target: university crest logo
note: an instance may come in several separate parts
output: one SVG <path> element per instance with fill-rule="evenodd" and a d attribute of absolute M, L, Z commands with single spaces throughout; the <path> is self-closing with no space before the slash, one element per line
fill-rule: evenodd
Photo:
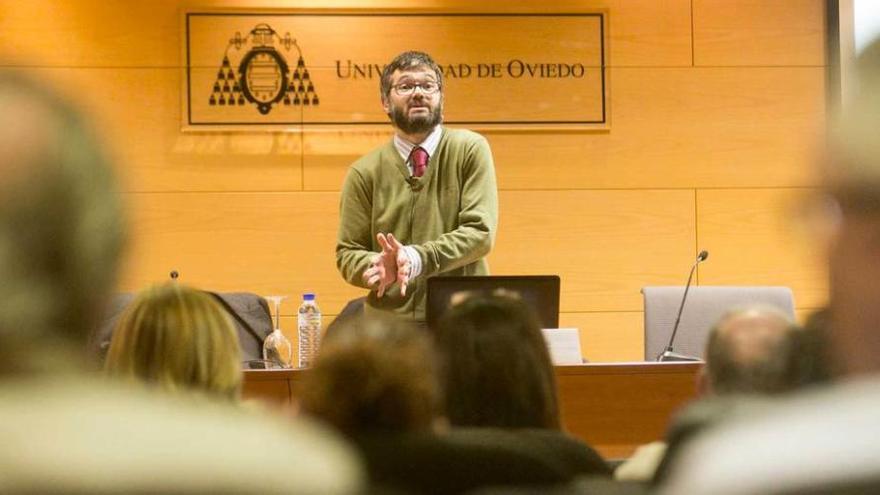
<path fill-rule="evenodd" d="M 208 103 L 213 106 L 225 106 L 253 104 L 262 115 L 268 114 L 276 104 L 299 106 L 318 105 L 319 99 L 297 42 L 287 33 L 282 37 L 267 24 L 258 24 L 245 37 L 239 32 L 229 41 Z M 286 55 L 292 55 L 294 47 L 297 59 L 295 67 L 291 68 Z"/>

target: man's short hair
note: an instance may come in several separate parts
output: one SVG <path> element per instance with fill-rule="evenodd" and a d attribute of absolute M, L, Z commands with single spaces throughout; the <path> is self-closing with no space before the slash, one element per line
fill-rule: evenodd
<path fill-rule="evenodd" d="M 405 71 L 425 67 L 429 68 L 435 72 L 437 78 L 437 82 L 442 91 L 443 83 L 443 75 L 439 65 L 435 62 L 431 56 L 426 53 L 417 51 L 407 51 L 400 54 L 384 67 L 381 79 L 380 91 L 383 101 L 389 96 L 392 86 L 392 75 L 397 70 Z"/>
<path fill-rule="evenodd" d="M 20 348 L 35 344 L 50 346 L 60 340 L 84 347 L 99 309 L 114 285 L 123 238 L 121 207 L 110 168 L 99 149 L 97 141 L 72 107 L 21 74 L 5 71 L 0 71 L 0 142 L 0 296 L 0 356 L 8 365 L 23 353 Z"/>

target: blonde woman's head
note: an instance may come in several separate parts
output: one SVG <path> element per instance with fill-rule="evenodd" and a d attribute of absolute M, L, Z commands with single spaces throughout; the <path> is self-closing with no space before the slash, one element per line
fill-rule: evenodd
<path fill-rule="evenodd" d="M 114 332 L 105 367 L 109 375 L 146 382 L 169 392 L 194 391 L 235 400 L 239 397 L 241 386 L 241 353 L 235 328 L 223 308 L 207 293 L 174 283 L 151 287 L 140 294 L 122 316 Z"/>

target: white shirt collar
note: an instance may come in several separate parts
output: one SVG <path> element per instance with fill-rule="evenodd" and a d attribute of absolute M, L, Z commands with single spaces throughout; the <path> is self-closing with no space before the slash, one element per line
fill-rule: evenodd
<path fill-rule="evenodd" d="M 442 127 L 438 124 L 430 134 L 425 139 L 422 143 L 414 144 L 407 141 L 395 134 L 393 140 L 395 147 L 402 158 L 406 163 L 412 173 L 412 167 L 408 160 L 411 152 L 414 147 L 418 145 L 425 149 L 430 157 L 433 156 L 439 144 L 442 133 Z"/>

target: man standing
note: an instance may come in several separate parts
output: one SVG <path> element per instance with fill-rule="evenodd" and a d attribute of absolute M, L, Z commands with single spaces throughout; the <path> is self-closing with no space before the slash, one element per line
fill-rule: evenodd
<path fill-rule="evenodd" d="M 384 69 L 381 81 L 381 99 L 384 110 L 391 120 L 395 133 L 392 140 L 356 161 L 349 170 L 342 189 L 337 248 L 337 266 L 345 280 L 354 285 L 370 289 L 366 308 L 388 311 L 420 321 L 425 317 L 426 277 L 437 274 L 456 275 L 484 275 L 489 272 L 485 258 L 494 243 L 497 221 L 497 192 L 492 155 L 487 141 L 475 132 L 447 129 L 441 126 L 443 103 L 443 83 L 441 69 L 427 53 L 409 51 L 400 54 Z"/>

